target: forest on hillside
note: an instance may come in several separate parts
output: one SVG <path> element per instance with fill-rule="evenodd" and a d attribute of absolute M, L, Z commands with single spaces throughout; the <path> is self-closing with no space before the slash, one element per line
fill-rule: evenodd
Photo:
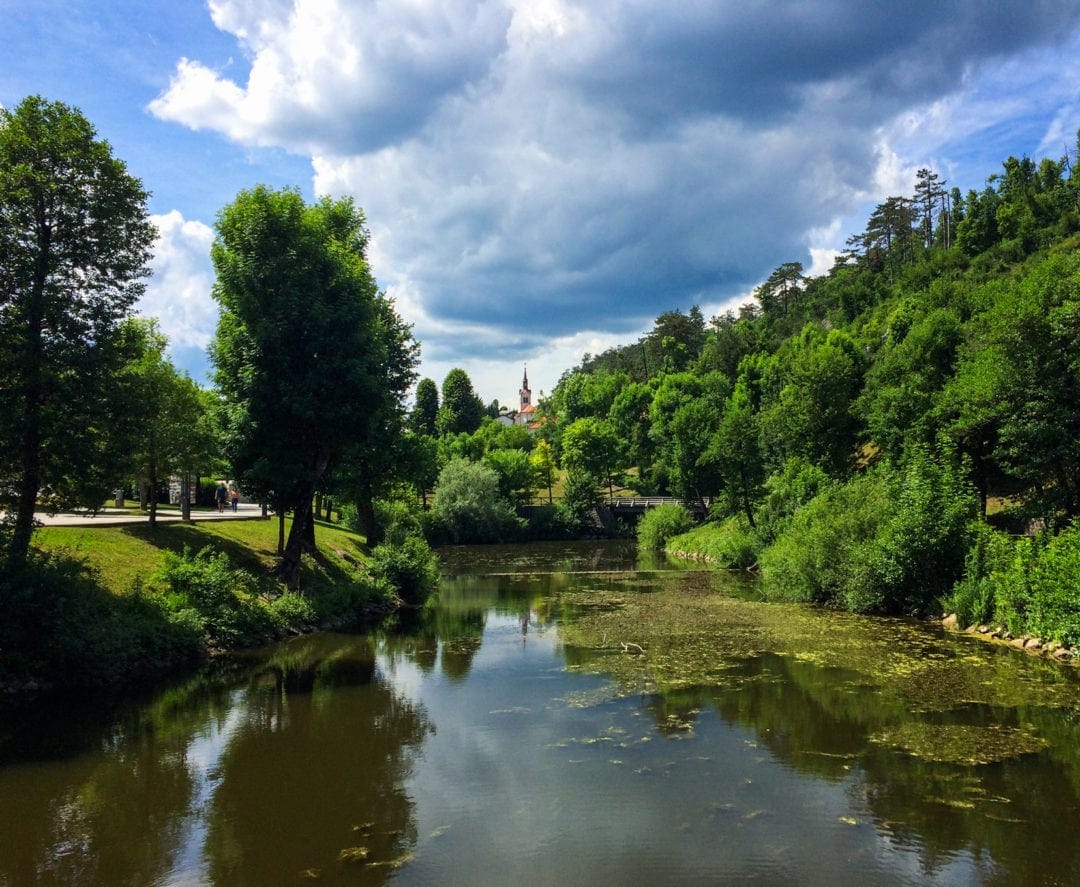
<path fill-rule="evenodd" d="M 730 565 L 761 567 L 772 595 L 871 611 L 928 612 L 941 607 L 958 609 L 966 622 L 995 619 L 1017 632 L 1032 630 L 1072 642 L 1080 640 L 1080 546 L 1074 526 L 1080 504 L 1080 173 L 1067 156 L 1057 159 L 1008 158 L 982 189 L 962 194 L 929 169 L 919 169 L 911 194 L 887 198 L 824 276 L 806 277 L 799 262 L 784 262 L 756 289 L 754 302 L 706 322 L 700 310 L 665 312 L 641 340 L 590 357 L 565 373 L 542 408 L 552 420 L 543 432 L 564 462 L 567 442 L 591 437 L 615 440 L 601 473 L 627 474 L 637 491 L 713 502 L 704 545 L 713 558 Z"/>

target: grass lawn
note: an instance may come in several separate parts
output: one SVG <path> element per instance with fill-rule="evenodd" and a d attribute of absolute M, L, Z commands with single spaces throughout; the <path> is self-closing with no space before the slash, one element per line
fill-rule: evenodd
<path fill-rule="evenodd" d="M 234 565 L 261 577 L 267 577 L 275 564 L 278 524 L 276 519 L 267 520 L 209 521 L 189 524 L 165 523 L 152 529 L 147 525 L 91 528 L 75 527 L 49 527 L 38 529 L 34 535 L 34 546 L 39 549 L 69 556 L 84 562 L 98 572 L 104 585 L 116 593 L 128 592 L 137 576 L 150 585 L 152 575 L 162 567 L 163 551 L 181 552 L 186 545 L 194 553 L 206 546 L 225 551 Z M 302 563 L 301 590 L 307 590 L 338 581 L 356 572 L 356 565 L 367 561 L 362 536 L 338 526 L 316 522 L 317 556 L 305 555 Z M 292 522 L 287 519 L 286 534 Z"/>

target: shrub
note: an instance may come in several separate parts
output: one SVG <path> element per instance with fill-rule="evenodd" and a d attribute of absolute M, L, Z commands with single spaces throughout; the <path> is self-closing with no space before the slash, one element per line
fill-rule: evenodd
<path fill-rule="evenodd" d="M 302 595 L 290 591 L 286 591 L 270 603 L 268 608 L 272 622 L 279 633 L 300 632 L 311 630 L 318 622 L 315 608 L 310 600 Z"/>
<path fill-rule="evenodd" d="M 0 600 L 4 608 L 0 626 L 0 683 L 36 681 L 61 686 L 85 686 L 124 683 L 197 660 L 204 648 L 201 629 L 171 615 L 160 598 L 145 594 L 139 585 L 128 595 L 116 596 L 103 587 L 96 573 L 82 563 L 62 556 L 32 553 L 23 569 L 0 571 Z"/>
<path fill-rule="evenodd" d="M 659 550 L 664 548 L 670 538 L 686 532 L 694 526 L 694 518 L 681 504 L 667 504 L 647 510 L 637 525 L 637 537 L 639 548 Z"/>
<path fill-rule="evenodd" d="M 1014 541 L 1006 534 L 995 530 L 981 521 L 974 521 L 971 528 L 971 543 L 965 559 L 964 574 L 944 601 L 945 608 L 955 613 L 961 626 L 967 626 L 988 622 L 995 617 L 996 588 L 1007 571 L 1014 555 Z"/>
<path fill-rule="evenodd" d="M 404 603 L 415 606 L 422 604 L 436 587 L 438 582 L 438 561 L 425 540 L 418 536 L 414 535 L 406 538 L 399 544 L 388 542 L 381 543 L 373 549 L 371 566 L 374 577 L 387 581 Z"/>
<path fill-rule="evenodd" d="M 823 470 L 799 457 L 792 457 L 785 462 L 780 471 L 770 476 L 765 483 L 766 497 L 755 513 L 758 535 L 763 544 L 774 541 L 790 522 L 791 518 L 798 509 L 813 499 L 830 481 Z"/>
<path fill-rule="evenodd" d="M 877 608 L 881 603 L 876 589 L 865 587 L 871 573 L 870 546 L 888 517 L 891 507 L 890 486 L 880 473 L 869 473 L 844 484 L 831 485 L 795 513 L 786 529 L 762 552 L 760 560 L 768 596 L 780 599 L 813 602 L 865 611 Z"/>
<path fill-rule="evenodd" d="M 374 505 L 376 524 L 381 535 L 381 541 L 400 545 L 407 537 L 423 535 L 419 513 L 406 502 L 396 499 L 392 500 L 376 499 Z"/>
<path fill-rule="evenodd" d="M 578 531 L 578 524 L 569 510 L 562 502 L 548 505 L 536 506 L 529 509 L 524 533 L 525 537 L 531 540 L 561 540 L 574 538 Z"/>
<path fill-rule="evenodd" d="M 1076 590 L 1080 585 L 1080 526 L 1074 525 L 1055 537 L 1023 538 L 1013 540 L 1004 534 L 985 528 L 979 529 L 967 561 L 963 579 L 957 583 L 949 602 L 964 624 L 991 620 L 1017 635 L 1028 634 L 1070 645 L 1080 644 L 1080 602 Z"/>
<path fill-rule="evenodd" d="M 969 528 L 977 507 L 975 495 L 958 470 L 919 448 L 900 475 L 881 467 L 845 484 L 829 487 L 795 513 L 787 527 L 761 555 L 767 592 L 775 597 L 819 602 L 861 612 L 926 612 L 940 602 L 961 576 L 970 538 Z"/>
<path fill-rule="evenodd" d="M 923 447 L 914 450 L 903 472 L 895 505 L 875 546 L 872 582 L 878 586 L 883 608 L 892 611 L 925 613 L 946 596 L 963 573 L 965 559 L 971 540 L 970 527 L 978 508 L 976 493 L 962 474 L 947 461 L 936 459 Z"/>
<path fill-rule="evenodd" d="M 440 473 L 435 493 L 433 507 L 449 541 L 457 543 L 478 543 L 504 541 L 515 538 L 521 525 L 510 506 L 499 494 L 498 474 L 488 466 L 461 458 L 452 458 Z"/>
<path fill-rule="evenodd" d="M 245 571 L 233 568 L 224 552 L 213 553 L 209 547 L 203 548 L 194 557 L 186 547 L 181 555 L 166 551 L 163 567 L 156 576 L 169 586 L 164 599 L 171 611 L 191 610 L 196 614 L 210 643 L 217 646 L 228 647 L 251 645 L 272 639 L 275 635 L 274 621 L 263 601 L 257 596 L 253 577 Z"/>
<path fill-rule="evenodd" d="M 669 551 L 677 551 L 728 568 L 743 569 L 753 567 L 758 559 L 758 539 L 744 516 L 736 515 L 718 523 L 706 523 L 668 540 L 667 547 Z"/>

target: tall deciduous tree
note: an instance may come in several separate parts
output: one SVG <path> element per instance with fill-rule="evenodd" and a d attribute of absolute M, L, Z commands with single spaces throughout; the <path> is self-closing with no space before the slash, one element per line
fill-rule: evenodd
<path fill-rule="evenodd" d="M 157 512 L 157 488 L 170 474 L 179 473 L 183 479 L 181 494 L 182 515 L 186 521 L 190 516 L 186 482 L 200 467 L 209 468 L 214 461 L 218 443 L 205 422 L 207 411 L 202 392 L 190 378 L 177 372 L 165 355 L 167 341 L 153 320 L 135 318 L 124 324 L 123 335 L 126 350 L 133 356 L 116 380 L 125 400 L 125 429 L 130 442 L 128 448 L 132 468 L 138 480 L 150 488 L 149 524 L 155 527 Z"/>
<path fill-rule="evenodd" d="M 13 525 L 7 555 L 13 565 L 25 560 L 32 532 L 35 501 L 43 489 L 58 504 L 99 505 L 103 485 L 114 479 L 100 469 L 108 448 L 111 379 L 124 357 L 114 345 L 118 324 L 141 294 L 155 232 L 146 215 L 147 193 L 77 109 L 32 95 L 12 110 L 0 109 L 0 445 L 0 503 L 8 509 Z"/>
<path fill-rule="evenodd" d="M 218 277 L 213 291 L 222 311 L 212 353 L 217 383 L 225 399 L 228 455 L 247 489 L 268 497 L 280 515 L 291 508 L 294 518 L 280 568 L 287 582 L 297 578 L 303 545 L 310 539 L 313 494 L 335 459 L 357 459 L 357 447 L 384 442 L 383 429 L 371 426 L 387 422 L 386 398 L 400 400 L 414 377 L 415 344 L 396 340 L 403 328 L 390 302 L 380 294 L 366 261 L 367 233 L 362 212 L 348 199 L 323 199 L 309 206 L 294 189 L 276 191 L 260 186 L 242 193 L 219 214 L 212 256 Z"/>
<path fill-rule="evenodd" d="M 455 368 L 449 371 L 443 382 L 442 391 L 442 406 L 438 412 L 438 430 L 441 435 L 465 433 L 470 434 L 478 430 L 484 415 L 484 406 L 482 400 L 475 394 L 471 380 L 463 369 Z"/>

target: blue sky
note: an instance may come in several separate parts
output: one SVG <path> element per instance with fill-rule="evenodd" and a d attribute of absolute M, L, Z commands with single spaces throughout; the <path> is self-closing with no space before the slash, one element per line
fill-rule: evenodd
<path fill-rule="evenodd" d="M 1080 4 L 1070 1 L 808 0 L 588 0 L 375 0 L 362 4 L 340 0 L 81 0 L 0 0 L 6 51 L 0 61 L 0 104 L 12 106 L 31 92 L 78 106 L 153 194 L 150 208 L 160 232 L 152 280 L 141 310 L 159 317 L 178 364 L 205 380 L 205 349 L 216 320 L 208 253 L 215 215 L 240 189 L 260 183 L 298 186 L 306 196 L 352 194 L 368 214 L 375 274 L 423 344 L 421 372 L 439 381 L 453 365 L 465 368 L 483 398 L 514 402 L 524 362 L 534 389 L 551 390 L 560 373 L 588 353 L 634 339 L 663 311 L 700 305 L 707 316 L 746 300 L 753 287 L 785 260 L 820 271 L 884 196 L 911 193 L 916 168 L 929 165 L 960 189 L 979 188 L 1009 154 L 1059 157 L 1074 150 L 1080 121 Z"/>

